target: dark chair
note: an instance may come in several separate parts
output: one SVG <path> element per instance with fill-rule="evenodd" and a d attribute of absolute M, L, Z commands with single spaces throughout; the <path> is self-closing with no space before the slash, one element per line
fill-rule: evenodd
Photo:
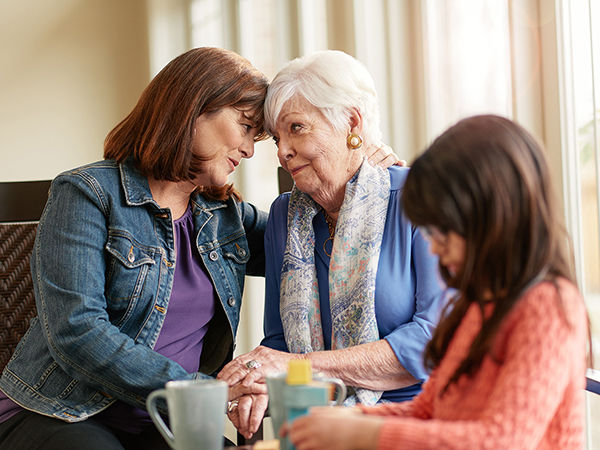
<path fill-rule="evenodd" d="M 279 193 L 290 192 L 294 184 L 293 180 L 290 174 L 284 169 L 280 166 L 277 173 L 278 181 Z"/>
<path fill-rule="evenodd" d="M 586 379 L 586 390 L 593 393 L 600 395 L 600 370 L 588 369 Z"/>
<path fill-rule="evenodd" d="M 30 320 L 36 315 L 34 295 L 29 262 L 33 247 L 37 225 L 44 206 L 47 200 L 50 181 L 8 182 L 0 182 L 0 371 L 4 369 L 17 344 L 28 328 Z"/>

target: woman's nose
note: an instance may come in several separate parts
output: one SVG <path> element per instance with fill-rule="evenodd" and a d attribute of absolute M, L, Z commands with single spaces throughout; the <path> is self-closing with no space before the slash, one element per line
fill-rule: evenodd
<path fill-rule="evenodd" d="M 254 139 L 247 139 L 239 148 L 243 158 L 251 158 L 254 154 L 254 146 L 255 144 Z"/>
<path fill-rule="evenodd" d="M 278 148 L 277 155 L 281 163 L 288 161 L 293 157 L 293 150 L 287 139 L 280 138 L 277 146 Z"/>

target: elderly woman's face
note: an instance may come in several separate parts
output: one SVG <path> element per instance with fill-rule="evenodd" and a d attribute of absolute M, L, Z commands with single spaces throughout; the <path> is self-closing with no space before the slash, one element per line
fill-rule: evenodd
<path fill-rule="evenodd" d="M 285 103 L 278 117 L 273 137 L 278 147 L 278 157 L 283 168 L 291 174 L 298 189 L 310 195 L 315 201 L 319 202 L 320 197 L 329 197 L 337 195 L 344 190 L 344 186 L 360 166 L 362 157 L 360 152 L 349 150 L 346 144 L 346 138 L 347 132 L 336 131 L 321 112 L 301 96 L 296 95 Z"/>

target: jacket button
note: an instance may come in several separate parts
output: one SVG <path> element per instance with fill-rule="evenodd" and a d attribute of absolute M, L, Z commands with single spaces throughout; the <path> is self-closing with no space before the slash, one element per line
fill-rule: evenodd
<path fill-rule="evenodd" d="M 236 301 L 235 298 L 231 297 L 228 300 L 228 305 L 232 307 L 236 305 Z"/>
<path fill-rule="evenodd" d="M 215 251 L 211 251 L 209 255 L 209 259 L 213 261 L 216 261 L 219 257 L 217 252 Z"/>

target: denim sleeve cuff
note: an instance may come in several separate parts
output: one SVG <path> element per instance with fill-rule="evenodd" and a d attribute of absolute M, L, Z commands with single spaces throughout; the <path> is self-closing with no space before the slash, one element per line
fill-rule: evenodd
<path fill-rule="evenodd" d="M 196 373 L 192 374 L 192 379 L 197 380 L 212 379 L 214 378 L 210 376 L 200 372 L 194 372 Z"/>

